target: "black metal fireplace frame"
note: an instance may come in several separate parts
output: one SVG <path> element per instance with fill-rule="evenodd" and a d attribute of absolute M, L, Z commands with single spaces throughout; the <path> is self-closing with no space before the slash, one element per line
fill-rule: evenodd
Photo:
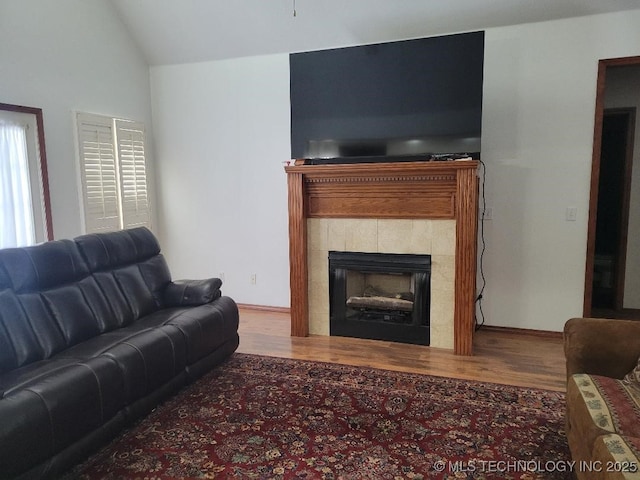
<path fill-rule="evenodd" d="M 430 303 L 431 255 L 349 252 L 329 251 L 330 335 L 363 338 L 426 345 L 430 345 Z M 348 270 L 366 273 L 413 274 L 416 287 L 414 294 L 414 306 L 411 316 L 411 323 L 399 323 L 359 319 L 347 318 L 347 274 Z"/>

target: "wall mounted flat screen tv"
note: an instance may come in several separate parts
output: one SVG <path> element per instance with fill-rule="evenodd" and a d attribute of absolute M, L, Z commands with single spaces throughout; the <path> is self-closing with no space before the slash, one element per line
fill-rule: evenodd
<path fill-rule="evenodd" d="M 290 54 L 291 159 L 310 159 L 314 163 L 328 163 L 414 159 L 432 155 L 469 154 L 476 158 L 480 151 L 483 81 L 484 31 L 461 34 Z"/>

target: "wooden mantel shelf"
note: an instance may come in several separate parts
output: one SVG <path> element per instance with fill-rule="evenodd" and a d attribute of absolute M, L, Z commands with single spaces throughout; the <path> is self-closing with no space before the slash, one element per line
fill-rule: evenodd
<path fill-rule="evenodd" d="M 285 167 L 288 179 L 291 310 L 291 336 L 308 336 L 308 321 L 307 218 L 349 218 L 456 219 L 454 342 L 454 353 L 462 355 L 471 355 L 474 329 L 476 273 L 478 196 L 477 161 L 446 161 L 442 162 L 403 162 L 324 165 L 298 165 Z"/>

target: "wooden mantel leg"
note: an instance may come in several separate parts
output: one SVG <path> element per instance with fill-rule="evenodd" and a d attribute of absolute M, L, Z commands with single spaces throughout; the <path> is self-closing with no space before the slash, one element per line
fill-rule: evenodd
<path fill-rule="evenodd" d="M 477 197 L 478 180 L 475 169 L 462 169 L 457 172 L 456 214 L 456 255 L 454 333 L 454 353 L 460 355 L 473 355 L 473 337 L 475 325 L 476 270 L 477 240 L 477 214 L 478 210 Z"/>
<path fill-rule="evenodd" d="M 289 243 L 290 271 L 291 336 L 308 336 L 309 329 L 308 320 L 308 286 L 307 247 L 307 225 L 305 214 L 304 181 L 302 173 L 289 173 L 288 177 Z"/>

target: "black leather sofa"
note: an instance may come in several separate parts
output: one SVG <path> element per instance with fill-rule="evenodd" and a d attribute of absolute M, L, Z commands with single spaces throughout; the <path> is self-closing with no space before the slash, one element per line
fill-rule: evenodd
<path fill-rule="evenodd" d="M 112 233 L 86 235 L 73 240 L 59 240 L 31 247 L 0 250 L 0 478 L 51 478 L 61 473 L 115 436 L 123 427 L 150 411 L 162 400 L 184 385 L 198 378 L 232 354 L 238 346 L 238 309 L 232 298 L 221 296 L 219 279 L 173 282 L 156 238 L 147 228 L 138 228 Z"/>

